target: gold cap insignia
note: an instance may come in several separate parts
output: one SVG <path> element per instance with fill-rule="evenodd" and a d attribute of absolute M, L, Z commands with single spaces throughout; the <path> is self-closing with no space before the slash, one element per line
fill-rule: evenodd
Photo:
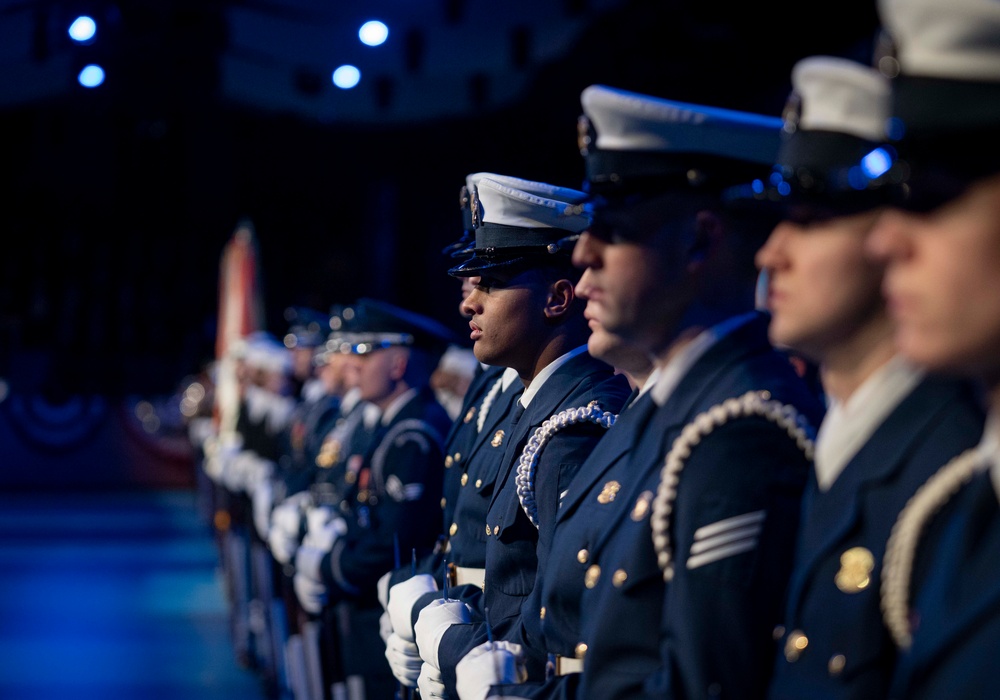
<path fill-rule="evenodd" d="M 835 584 L 842 592 L 850 594 L 859 592 L 867 588 L 871 582 L 871 576 L 875 563 L 873 554 L 867 549 L 863 547 L 854 547 L 844 552 L 840 558 L 841 566 L 835 577 Z"/>

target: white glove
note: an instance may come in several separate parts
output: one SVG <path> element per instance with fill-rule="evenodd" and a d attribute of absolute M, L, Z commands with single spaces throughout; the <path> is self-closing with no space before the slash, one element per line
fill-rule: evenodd
<path fill-rule="evenodd" d="M 427 663 L 423 663 L 417 680 L 417 684 L 421 700 L 448 700 L 449 698 L 440 671 L 436 668 Z"/>
<path fill-rule="evenodd" d="M 241 450 L 229 459 L 225 464 L 222 477 L 223 484 L 230 491 L 236 493 L 246 491 L 247 483 L 254 468 L 254 462 L 260 458 L 251 450 Z"/>
<path fill-rule="evenodd" d="M 265 484 L 269 484 L 271 479 L 275 472 L 276 465 L 273 461 L 265 459 L 255 454 L 248 460 L 245 487 L 247 493 L 252 497 L 260 487 Z"/>
<path fill-rule="evenodd" d="M 440 668 L 438 650 L 442 637 L 449 627 L 455 624 L 467 623 L 471 621 L 471 608 L 464 602 L 452 599 L 435 599 L 422 609 L 414 627 L 415 639 L 421 658 L 435 668 Z"/>
<path fill-rule="evenodd" d="M 422 664 L 416 645 L 412 642 L 404 640 L 394 633 L 386 638 L 386 648 L 385 655 L 391 670 L 396 679 L 403 685 L 411 688 L 416 687 Z"/>
<path fill-rule="evenodd" d="M 413 629 L 412 610 L 415 603 L 424 594 L 439 590 L 435 578 L 427 574 L 418 574 L 391 587 L 387 607 L 394 632 L 407 641 L 414 641 L 415 637 Z"/>
<path fill-rule="evenodd" d="M 384 611 L 379 618 L 379 634 L 384 643 L 388 644 L 388 638 L 393 632 L 390 619 L 389 618 L 388 612 Z"/>
<path fill-rule="evenodd" d="M 327 551 L 331 550 L 336 540 L 347 532 L 348 528 L 345 520 L 337 516 L 330 506 L 315 506 L 306 510 L 307 530 L 302 542 L 303 546 L 311 546 Z"/>
<path fill-rule="evenodd" d="M 384 611 L 387 609 L 389 593 L 390 583 L 393 571 L 391 570 L 380 577 L 377 583 L 377 597 Z"/>
<path fill-rule="evenodd" d="M 300 573 L 296 573 L 293 578 L 293 587 L 297 598 L 301 607 L 310 614 L 317 614 L 321 611 L 326 599 L 327 590 L 325 585 L 321 582 L 316 581 Z"/>
<path fill-rule="evenodd" d="M 310 546 L 304 542 L 298 547 L 294 558 L 295 576 L 304 576 L 315 582 L 322 582 L 322 576 L 320 572 L 321 564 L 324 557 L 329 551 L 321 548 Z"/>
<path fill-rule="evenodd" d="M 456 665 L 456 689 L 460 700 L 486 700 L 493 685 L 521 683 L 527 680 L 527 674 L 522 646 L 516 643 L 506 641 L 484 642 L 470 651 Z"/>
<path fill-rule="evenodd" d="M 263 479 L 252 492 L 252 513 L 254 526 L 262 540 L 267 541 L 269 536 L 271 512 L 273 504 L 274 491 L 273 482 L 269 479 Z"/>
<path fill-rule="evenodd" d="M 282 564 L 286 564 L 291 561 L 300 542 L 300 530 L 303 517 L 303 510 L 312 498 L 307 490 L 292 495 L 277 504 L 272 510 L 270 518 L 271 526 L 267 538 L 269 547 L 276 560 Z"/>

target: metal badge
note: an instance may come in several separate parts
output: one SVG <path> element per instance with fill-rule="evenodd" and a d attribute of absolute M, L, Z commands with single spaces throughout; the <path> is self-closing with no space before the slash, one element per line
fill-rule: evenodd
<path fill-rule="evenodd" d="M 494 447 L 498 447 L 502 445 L 505 434 L 503 429 L 497 430 L 492 439 L 490 444 Z"/>
<path fill-rule="evenodd" d="M 871 576 L 875 563 L 873 554 L 867 549 L 863 547 L 854 547 L 844 552 L 840 558 L 841 566 L 835 577 L 835 584 L 842 592 L 850 594 L 859 592 L 868 588 L 871 582 Z"/>
<path fill-rule="evenodd" d="M 315 461 L 318 467 L 325 468 L 330 468 L 340 460 L 340 454 L 342 446 L 339 440 L 331 438 L 323 442 Z"/>
<path fill-rule="evenodd" d="M 613 480 L 606 483 L 597 497 L 597 501 L 601 504 L 606 504 L 614 501 L 618 492 L 621 488 L 620 482 Z"/>
<path fill-rule="evenodd" d="M 467 424 L 474 418 L 476 412 L 477 406 L 471 406 L 463 418 L 463 422 Z"/>
<path fill-rule="evenodd" d="M 473 228 L 479 228 L 482 223 L 482 218 L 481 207 L 478 195 L 478 189 L 474 188 L 471 194 L 471 204 L 470 202 Z"/>
<path fill-rule="evenodd" d="M 638 522 L 644 519 L 649 514 L 651 502 L 653 498 L 653 492 L 648 490 L 641 493 L 638 497 L 630 516 L 634 522 Z"/>

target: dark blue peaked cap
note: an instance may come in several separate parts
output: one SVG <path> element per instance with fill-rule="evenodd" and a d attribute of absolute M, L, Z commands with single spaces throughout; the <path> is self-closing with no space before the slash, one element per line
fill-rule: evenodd
<path fill-rule="evenodd" d="M 289 325 L 288 330 L 283 339 L 284 345 L 290 349 L 298 347 L 313 348 L 320 346 L 324 343 L 330 330 L 329 321 L 329 316 L 319 311 L 306 307 L 294 306 L 286 309 L 284 313 L 284 318 Z"/>
<path fill-rule="evenodd" d="M 369 298 L 361 298 L 353 307 L 353 317 L 350 324 L 351 353 L 366 354 L 379 349 L 396 346 L 411 347 L 442 354 L 449 344 L 458 342 L 457 336 L 443 324 L 431 318 L 386 302 Z"/>

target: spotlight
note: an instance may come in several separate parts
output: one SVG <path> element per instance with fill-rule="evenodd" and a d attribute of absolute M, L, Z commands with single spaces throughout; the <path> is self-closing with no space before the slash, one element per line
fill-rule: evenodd
<path fill-rule="evenodd" d="M 82 69 L 78 75 L 78 81 L 83 87 L 90 88 L 94 88 L 99 86 L 104 82 L 105 76 L 105 71 L 101 66 L 94 64 L 89 64 Z"/>
<path fill-rule="evenodd" d="M 352 65 L 343 65 L 334 70 L 332 77 L 333 84 L 342 89 L 349 89 L 355 87 L 360 80 L 361 75 L 359 69 Z"/>
<path fill-rule="evenodd" d="M 359 30 L 358 34 L 361 42 L 369 46 L 378 46 L 385 42 L 388 36 L 389 31 L 387 26 L 380 21 L 372 20 L 364 23 Z"/>
<path fill-rule="evenodd" d="M 68 31 L 69 36 L 75 41 L 79 43 L 86 43 L 92 40 L 96 34 L 97 25 L 93 18 L 83 15 L 76 18 L 71 24 Z"/>

